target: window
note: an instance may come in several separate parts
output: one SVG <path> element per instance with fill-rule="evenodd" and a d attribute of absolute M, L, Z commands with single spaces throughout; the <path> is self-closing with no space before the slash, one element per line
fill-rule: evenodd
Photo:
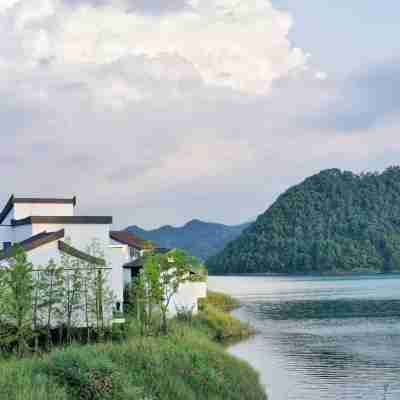
<path fill-rule="evenodd" d="M 12 242 L 10 242 L 6 241 L 8 242 L 3 242 L 3 250 L 7 250 L 8 248 L 12 247 Z"/>
<path fill-rule="evenodd" d="M 140 256 L 140 252 L 135 248 L 134 247 L 130 247 L 130 255 L 131 259 L 136 259 Z"/>

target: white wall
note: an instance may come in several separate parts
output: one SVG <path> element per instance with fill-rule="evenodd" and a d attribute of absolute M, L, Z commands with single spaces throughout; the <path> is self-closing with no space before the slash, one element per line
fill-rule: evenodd
<path fill-rule="evenodd" d="M 14 203 L 15 215 L 15 219 L 21 219 L 32 216 L 74 216 L 74 207 L 72 203 L 64 204 L 59 204 L 37 203 Z"/>
<path fill-rule="evenodd" d="M 169 317 L 175 316 L 179 310 L 189 311 L 191 310 L 194 314 L 198 314 L 198 300 L 207 296 L 207 282 L 186 282 L 181 284 L 177 292 L 173 297 L 169 305 L 168 311 Z"/>
<path fill-rule="evenodd" d="M 32 225 L 28 224 L 29 225 L 24 225 L 16 226 L 12 228 L 14 232 L 14 241 L 16 242 L 20 242 L 29 238 L 34 235 L 33 234 L 33 229 Z"/>
<path fill-rule="evenodd" d="M 14 242 L 15 240 L 14 232 L 13 227 L 9 226 L 0 226 L 0 243 L 2 246 L 3 242 Z M 11 220 L 14 219 L 14 209 L 12 209 L 2 223 L 2 225 L 11 225 Z"/>
<path fill-rule="evenodd" d="M 101 246 L 104 250 L 108 247 L 109 241 L 109 235 L 110 225 L 102 224 L 32 224 L 33 229 L 32 234 L 35 235 L 44 231 L 53 232 L 65 229 L 65 238 L 71 238 L 71 245 L 82 251 L 86 251 L 88 246 L 91 244 L 94 239 L 98 240 Z"/>
<path fill-rule="evenodd" d="M 110 267 L 112 267 L 111 276 L 111 287 L 117 299 L 121 303 L 121 307 L 123 303 L 124 277 L 123 264 L 127 263 L 126 250 L 127 246 L 123 245 L 113 245 L 108 247 L 106 254 L 107 262 Z"/>
<path fill-rule="evenodd" d="M 118 251 L 112 252 L 109 248 L 105 249 L 106 258 L 110 268 L 112 264 L 113 269 L 105 271 L 107 277 L 107 281 L 106 285 L 112 290 L 115 297 L 115 302 L 120 302 L 122 311 L 123 298 L 122 275 L 122 267 L 118 264 Z M 58 241 L 54 241 L 28 252 L 28 260 L 33 263 L 35 269 L 43 269 L 52 258 L 59 266 L 61 261 L 61 253 L 58 248 Z M 84 310 L 75 312 L 75 318 L 74 320 L 75 326 L 85 326 Z M 112 310 L 111 308 L 105 311 L 108 316 L 107 322 L 110 323 L 112 316 Z M 93 320 L 93 326 L 95 321 Z"/>

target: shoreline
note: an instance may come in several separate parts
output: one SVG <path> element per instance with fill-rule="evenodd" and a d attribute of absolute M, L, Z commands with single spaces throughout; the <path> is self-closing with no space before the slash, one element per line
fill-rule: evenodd
<path fill-rule="evenodd" d="M 390 272 L 383 272 L 375 271 L 377 272 L 366 271 L 362 271 L 352 272 L 342 271 L 344 272 L 310 273 L 268 273 L 270 272 L 262 273 L 239 273 L 217 274 L 209 274 L 210 277 L 347 277 L 376 276 L 400 276 L 400 271 Z"/>

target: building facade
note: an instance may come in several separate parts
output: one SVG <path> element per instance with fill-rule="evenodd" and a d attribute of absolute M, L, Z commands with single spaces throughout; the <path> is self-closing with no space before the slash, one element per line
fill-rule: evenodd
<path fill-rule="evenodd" d="M 111 230 L 113 220 L 111 216 L 83 216 L 75 215 L 76 198 L 28 198 L 11 196 L 0 214 L 0 267 L 5 267 L 11 254 L 11 246 L 18 243 L 27 253 L 29 260 L 36 268 L 46 266 L 51 259 L 59 264 L 63 253 L 97 265 L 99 269 L 107 270 L 107 285 L 112 290 L 115 301 L 114 307 L 120 311 L 124 298 L 124 287 L 130 283 L 141 267 L 133 264 L 142 258 L 146 252 L 154 250 L 152 245 L 125 231 L 115 231 Z M 170 310 L 171 315 L 176 314 L 177 310 L 182 307 L 196 311 L 199 298 L 206 296 L 206 282 L 189 282 L 180 288 Z M 95 240 L 100 254 L 92 255 L 89 250 Z"/>

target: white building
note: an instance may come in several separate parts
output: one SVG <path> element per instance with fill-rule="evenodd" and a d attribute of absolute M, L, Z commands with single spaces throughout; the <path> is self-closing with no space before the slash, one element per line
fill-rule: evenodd
<path fill-rule="evenodd" d="M 0 267 L 7 264 L 7 260 L 11 254 L 10 249 L 13 244 L 20 244 L 26 251 L 30 262 L 35 266 L 45 266 L 52 258 L 57 264 L 63 252 L 75 257 L 98 264 L 100 268 L 109 268 L 108 285 L 112 290 L 115 297 L 115 308 L 119 310 L 123 302 L 124 285 L 129 284 L 140 267 L 135 261 L 140 260 L 144 253 L 151 248 L 148 243 L 125 231 L 111 231 L 112 216 L 75 216 L 76 197 L 65 199 L 53 198 L 25 198 L 12 196 L 9 200 L 0 214 L 0 241 L 2 248 L 0 254 Z M 178 306 L 197 311 L 198 299 L 206 296 L 206 284 L 202 282 L 188 283 L 180 288 L 171 305 L 170 314 L 175 314 Z M 88 255 L 87 248 L 93 243 L 93 239 L 97 241 L 105 259 Z"/>

